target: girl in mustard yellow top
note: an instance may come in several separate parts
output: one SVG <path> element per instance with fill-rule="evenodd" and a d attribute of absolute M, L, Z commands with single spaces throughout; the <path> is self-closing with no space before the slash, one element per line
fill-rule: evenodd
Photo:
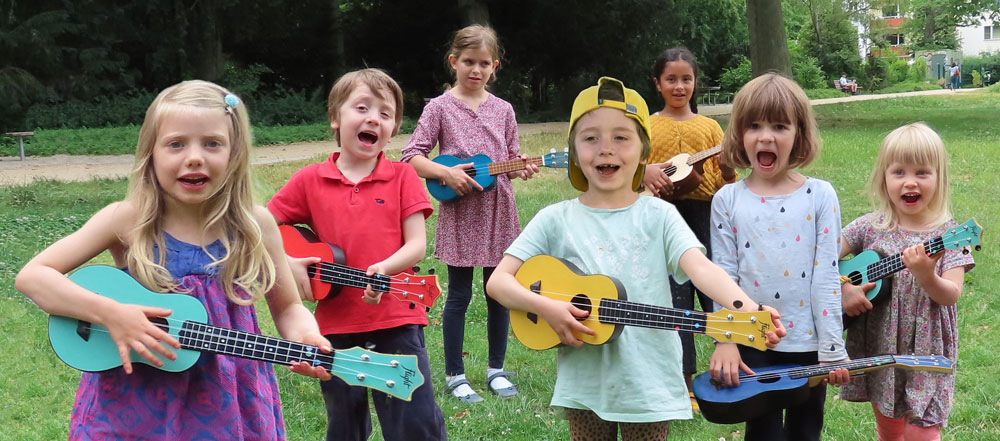
<path fill-rule="evenodd" d="M 673 198 L 673 184 L 662 170 L 670 166 L 670 158 L 681 153 L 694 154 L 721 144 L 724 132 L 715 120 L 698 115 L 695 94 L 697 64 L 691 52 L 685 48 L 679 47 L 665 50 L 656 61 L 653 70 L 653 82 L 665 101 L 664 109 L 650 116 L 651 135 L 651 150 L 643 181 L 645 188 L 672 201 L 686 222 L 706 249 L 707 255 L 711 259 L 710 236 L 711 200 L 716 191 L 727 183 L 736 181 L 736 173 L 732 168 L 720 165 L 716 155 L 704 161 L 700 184 L 696 189 L 685 195 L 677 195 L 679 199 Z M 671 277 L 671 287 L 674 308 L 694 309 L 695 287 L 689 282 L 678 284 Z M 696 355 L 692 334 L 681 333 L 683 355 L 683 371 L 690 391 L 692 374 L 696 372 Z M 703 310 L 711 312 L 713 308 L 711 299 L 698 291 L 697 296 Z M 692 405 L 697 407 L 692 395 Z"/>

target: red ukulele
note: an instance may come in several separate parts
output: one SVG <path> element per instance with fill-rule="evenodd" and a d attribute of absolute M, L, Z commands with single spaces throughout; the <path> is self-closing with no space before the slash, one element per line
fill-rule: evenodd
<path fill-rule="evenodd" d="M 419 276 L 409 272 L 405 272 L 392 276 L 377 274 L 368 277 L 365 270 L 346 266 L 346 260 L 343 250 L 337 246 L 320 241 L 312 231 L 306 228 L 289 225 L 280 225 L 279 229 L 282 239 L 285 253 L 290 256 L 299 258 L 310 257 L 319 257 L 322 261 L 307 268 L 314 299 L 318 300 L 338 294 L 341 287 L 346 286 L 364 289 L 370 284 L 374 291 L 387 293 L 400 300 L 409 302 L 412 309 L 417 303 L 430 309 L 441 292 L 435 275 Z"/>

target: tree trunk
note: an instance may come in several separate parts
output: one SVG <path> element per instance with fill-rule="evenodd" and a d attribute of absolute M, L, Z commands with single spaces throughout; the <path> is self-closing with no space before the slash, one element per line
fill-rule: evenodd
<path fill-rule="evenodd" d="M 925 18 L 923 33 L 924 40 L 923 45 L 934 45 L 935 43 L 934 34 L 936 30 L 936 25 L 935 21 L 936 13 L 933 9 L 929 8 L 924 10 Z"/>
<path fill-rule="evenodd" d="M 813 0 L 807 0 L 808 6 L 810 13 L 815 37 L 818 51 L 821 55 L 823 52 L 823 41 L 821 37 L 819 26 L 817 13 L 815 7 Z"/>
<path fill-rule="evenodd" d="M 479 24 L 484 26 L 489 25 L 489 13 L 488 8 L 484 0 L 457 0 L 458 6 L 463 19 L 463 25 L 468 26 L 468 25 Z"/>
<path fill-rule="evenodd" d="M 344 43 L 343 24 L 342 16 L 339 4 L 340 0 L 333 0 L 331 12 L 330 16 L 331 20 L 332 43 L 334 51 L 331 69 L 331 83 L 346 72 L 346 56 Z"/>
<path fill-rule="evenodd" d="M 202 1 L 197 4 L 198 12 L 193 22 L 198 24 L 191 31 L 197 42 L 197 53 L 194 61 L 195 73 L 195 78 L 210 81 L 217 81 L 222 71 L 222 46 L 216 9 L 213 2 Z"/>
<path fill-rule="evenodd" d="M 791 77 L 791 71 L 790 60 L 780 0 L 746 0 L 747 8 L 747 19 L 749 35 L 750 55 L 752 66 L 752 73 L 754 77 L 772 71 Z"/>

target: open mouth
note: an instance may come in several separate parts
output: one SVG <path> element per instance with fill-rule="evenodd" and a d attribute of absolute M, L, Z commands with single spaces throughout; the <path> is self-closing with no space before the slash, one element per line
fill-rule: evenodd
<path fill-rule="evenodd" d="M 209 178 L 206 176 L 193 176 L 189 177 L 182 177 L 178 179 L 182 183 L 194 186 L 199 186 L 204 184 L 208 182 Z"/>
<path fill-rule="evenodd" d="M 358 138 L 362 143 L 367 144 L 374 144 L 378 141 L 378 136 L 371 132 L 362 132 L 358 134 Z"/>
<path fill-rule="evenodd" d="M 772 152 L 763 151 L 757 153 L 757 162 L 760 166 L 765 167 L 771 167 L 775 162 L 777 158 L 776 154 Z"/>
<path fill-rule="evenodd" d="M 620 169 L 620 166 L 616 165 L 600 165 L 596 167 L 597 172 L 602 176 L 608 176 L 612 175 Z"/>
<path fill-rule="evenodd" d="M 910 192 L 912 193 L 906 193 L 901 196 L 901 198 L 905 203 L 910 204 L 914 204 L 918 202 L 922 196 L 918 193 L 914 193 Z"/>

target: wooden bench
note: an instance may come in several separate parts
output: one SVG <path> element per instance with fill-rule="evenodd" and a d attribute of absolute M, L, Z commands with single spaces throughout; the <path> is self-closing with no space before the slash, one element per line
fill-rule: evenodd
<path fill-rule="evenodd" d="M 33 136 L 35 132 L 8 132 L 4 134 L 18 139 L 18 143 L 20 160 L 24 161 L 25 157 L 23 143 L 24 138 Z"/>
<path fill-rule="evenodd" d="M 842 91 L 845 93 L 852 93 L 847 89 L 843 89 L 839 79 L 833 81 L 833 87 L 838 90 Z M 858 91 L 859 90 L 863 89 L 859 84 L 857 87 Z"/>

